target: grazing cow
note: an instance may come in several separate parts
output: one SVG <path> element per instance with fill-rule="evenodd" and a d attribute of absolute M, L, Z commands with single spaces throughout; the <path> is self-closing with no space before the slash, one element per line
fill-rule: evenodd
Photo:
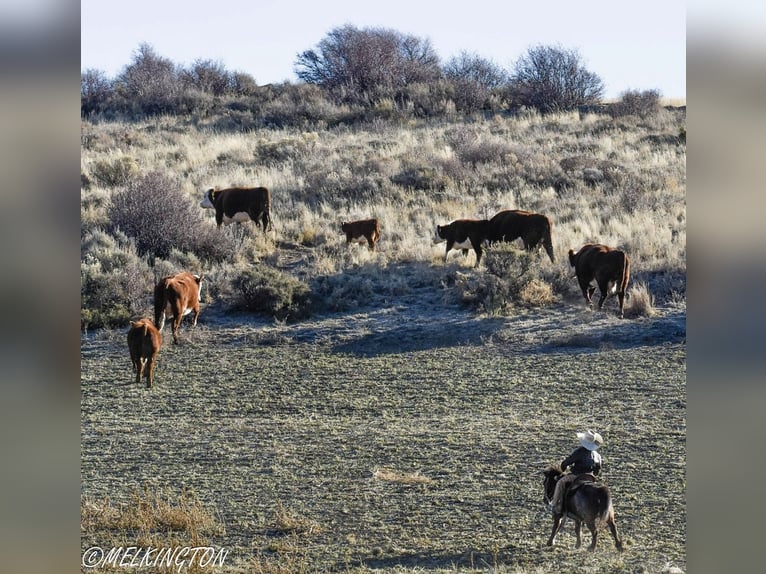
<path fill-rule="evenodd" d="M 233 188 L 218 190 L 211 188 L 204 192 L 200 207 L 215 209 L 215 219 L 219 229 L 222 224 L 229 225 L 234 222 L 240 223 L 252 220 L 258 226 L 262 225 L 264 233 L 270 228 L 270 207 L 271 203 L 269 190 L 264 187 L 233 187 Z"/>
<path fill-rule="evenodd" d="M 628 285 L 630 273 L 630 264 L 629 257 L 623 251 L 600 244 L 586 244 L 575 254 L 573 250 L 569 250 L 569 263 L 574 268 L 580 287 L 588 305 L 592 305 L 592 296 L 596 289 L 589 284 L 595 279 L 600 291 L 600 298 L 598 304 L 600 310 L 608 294 L 618 294 L 620 315 L 623 318 L 624 298 Z"/>
<path fill-rule="evenodd" d="M 146 378 L 146 388 L 152 388 L 155 364 L 162 344 L 162 337 L 160 332 L 155 326 L 150 319 L 142 319 L 138 321 L 130 321 L 130 328 L 127 335 L 127 339 L 131 360 L 136 377 L 136 384 L 140 383 L 142 376 Z"/>
<path fill-rule="evenodd" d="M 547 216 L 522 210 L 505 210 L 498 213 L 489 220 L 487 239 L 490 243 L 497 241 L 511 242 L 520 237 L 526 250 L 530 251 L 542 244 L 551 261 L 554 262 L 554 255 L 551 236 L 552 224 Z"/>
<path fill-rule="evenodd" d="M 449 252 L 452 248 L 462 250 L 464 257 L 468 252 L 468 248 L 472 247 L 476 254 L 476 260 L 475 267 L 478 267 L 482 256 L 482 244 L 485 238 L 489 221 L 485 219 L 458 219 L 444 226 L 437 225 L 435 242 L 440 242 L 446 240 L 446 249 L 444 259 L 445 263 Z"/>
<path fill-rule="evenodd" d="M 362 244 L 366 241 L 370 250 L 373 251 L 380 237 L 380 228 L 379 221 L 375 218 L 349 222 L 342 222 L 341 227 L 342 231 L 346 234 L 346 240 L 347 244 L 355 241 Z"/>
<path fill-rule="evenodd" d="M 172 329 L 174 343 L 178 343 L 178 332 L 183 316 L 193 313 L 193 327 L 196 326 L 200 310 L 201 286 L 203 275 L 194 275 L 188 272 L 182 272 L 177 274 L 164 277 L 156 285 L 154 295 L 155 323 L 160 332 L 163 329 L 166 317 L 173 317 Z"/>

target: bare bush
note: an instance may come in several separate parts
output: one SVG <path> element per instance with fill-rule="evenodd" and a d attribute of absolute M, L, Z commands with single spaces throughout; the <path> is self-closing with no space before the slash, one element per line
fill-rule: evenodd
<path fill-rule="evenodd" d="M 647 90 L 643 91 L 633 90 L 629 90 L 622 93 L 619 101 L 609 106 L 607 111 L 614 117 L 619 117 L 633 115 L 644 118 L 653 114 L 661 109 L 660 101 L 661 93 L 657 90 Z"/>
<path fill-rule="evenodd" d="M 542 307 L 555 303 L 558 299 L 551 284 L 541 277 L 536 255 L 523 251 L 509 244 L 499 244 L 487 250 L 483 259 L 486 269 L 485 273 L 468 275 L 458 274 L 455 283 L 458 296 L 462 304 L 489 315 L 507 315 L 517 306 Z"/>
<path fill-rule="evenodd" d="M 454 87 L 453 100 L 458 111 L 473 112 L 492 107 L 491 97 L 494 92 L 508 83 L 508 73 L 502 68 L 490 60 L 462 51 L 458 56 L 454 57 L 445 64 L 443 68 L 444 75 Z"/>
<path fill-rule="evenodd" d="M 531 48 L 515 62 L 511 83 L 512 92 L 518 104 L 532 107 L 544 113 L 573 110 L 579 106 L 598 103 L 604 94 L 605 86 L 600 77 L 586 69 L 579 53 L 575 50 L 554 46 L 539 45 Z"/>
<path fill-rule="evenodd" d="M 175 182 L 158 172 L 153 172 L 141 178 L 131 181 L 125 188 L 114 194 L 108 213 L 112 229 L 121 231 L 135 239 L 139 254 L 167 258 L 173 249 L 193 252 L 202 257 L 214 260 L 224 260 L 230 257 L 235 248 L 228 234 L 221 233 L 205 221 L 200 210 L 181 190 Z"/>
<path fill-rule="evenodd" d="M 139 257 L 134 244 L 125 234 L 117 232 L 112 236 L 101 229 L 87 234 L 83 239 L 81 250 L 81 328 L 126 325 L 130 318 L 143 312 L 148 308 L 147 295 L 151 292 L 152 275 L 145 260 Z"/>
<path fill-rule="evenodd" d="M 392 98 L 401 88 L 414 83 L 429 81 L 440 77 L 439 60 L 429 41 L 388 29 L 378 28 L 359 29 L 350 24 L 332 30 L 320 42 L 316 50 L 305 51 L 298 56 L 295 65 L 296 75 L 306 83 L 315 84 L 327 89 L 337 97 L 339 101 L 362 103 L 371 103 L 386 97 Z"/>

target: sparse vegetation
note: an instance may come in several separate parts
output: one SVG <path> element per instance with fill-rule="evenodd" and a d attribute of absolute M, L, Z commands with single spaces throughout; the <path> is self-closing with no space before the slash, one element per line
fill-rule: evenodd
<path fill-rule="evenodd" d="M 323 75 L 311 84 L 262 86 L 209 60 L 178 68 L 145 45 L 115 82 L 92 70 L 82 77 L 81 232 L 82 545 L 214 543 L 232 551 L 223 573 L 487 571 L 502 573 L 562 571 L 609 572 L 659 571 L 671 564 L 685 568 L 685 322 L 686 238 L 685 110 L 657 106 L 654 92 L 626 93 L 618 104 L 577 107 L 599 101 L 601 84 L 572 51 L 530 51 L 551 58 L 519 65 L 515 79 L 479 57 L 464 54 L 441 68 L 427 41 L 384 30 L 358 30 L 345 27 L 319 45 L 329 49 L 334 41 L 372 56 L 394 46 L 396 71 L 412 72 L 400 86 L 392 74 L 323 86 Z M 551 518 L 542 506 L 538 471 L 571 450 L 574 429 L 596 427 L 607 438 L 605 471 L 628 552 L 618 555 L 602 545 L 594 556 L 574 551 L 568 527 L 556 549 L 543 548 Z M 163 350 L 151 392 L 132 383 L 122 329 L 133 316 L 151 315 L 152 286 L 159 276 L 183 270 L 204 274 L 203 308 L 196 338 Z M 489 246 L 477 269 L 473 251 L 466 258 L 432 243 L 435 226 L 460 218 L 489 218 L 499 210 L 516 208 L 545 213 L 553 222 L 554 263 L 542 252 L 524 253 L 519 242 Z M 633 272 L 623 321 L 609 298 L 601 313 L 586 308 L 565 254 L 591 241 L 625 249 Z M 265 233 L 250 222 L 217 229 L 212 214 L 198 206 L 202 188 L 260 184 L 271 189 L 273 230 Z M 518 73 L 566 62 L 576 89 L 566 97 Z M 345 241 L 340 222 L 377 217 L 383 233 L 375 251 Z M 319 74 L 330 63 L 328 51 L 301 55 L 305 73 Z M 647 461 L 647 448 L 656 450 L 662 469 Z"/>

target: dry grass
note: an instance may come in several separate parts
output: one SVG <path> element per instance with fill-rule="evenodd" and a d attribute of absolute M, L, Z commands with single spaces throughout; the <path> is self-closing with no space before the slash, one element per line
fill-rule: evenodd
<path fill-rule="evenodd" d="M 92 500 L 85 497 L 81 502 L 81 527 L 83 531 L 121 531 L 141 532 L 144 536 L 158 532 L 164 534 L 171 531 L 189 536 L 193 541 L 198 542 L 203 533 L 222 533 L 222 528 L 215 516 L 190 491 L 183 491 L 177 496 L 165 490 L 151 490 L 147 485 L 140 490 L 134 489 L 128 502 L 116 503 L 108 499 L 102 500 Z"/>
<path fill-rule="evenodd" d="M 407 485 L 424 484 L 429 484 L 433 482 L 432 479 L 422 475 L 418 472 L 410 473 L 406 473 L 386 468 L 378 468 L 373 473 L 373 478 L 381 481 Z"/>
<path fill-rule="evenodd" d="M 629 318 L 642 317 L 651 317 L 656 316 L 657 312 L 654 306 L 654 297 L 650 292 L 647 285 L 643 282 L 639 282 L 629 287 L 624 308 L 625 316 Z"/>

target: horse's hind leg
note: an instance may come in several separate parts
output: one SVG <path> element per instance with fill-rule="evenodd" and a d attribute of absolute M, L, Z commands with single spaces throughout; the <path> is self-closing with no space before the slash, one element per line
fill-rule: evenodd
<path fill-rule="evenodd" d="M 595 521 L 587 523 L 588 527 L 591 532 L 592 540 L 591 544 L 588 549 L 590 551 L 594 551 L 596 547 L 597 542 L 598 530 Z"/>
<path fill-rule="evenodd" d="M 579 521 L 575 521 L 576 544 L 575 547 L 579 549 L 581 546 L 581 527 L 582 523 Z"/>
<path fill-rule="evenodd" d="M 612 517 L 607 523 L 613 537 L 615 541 L 615 545 L 619 552 L 623 552 L 623 545 L 618 533 L 614 519 Z"/>

